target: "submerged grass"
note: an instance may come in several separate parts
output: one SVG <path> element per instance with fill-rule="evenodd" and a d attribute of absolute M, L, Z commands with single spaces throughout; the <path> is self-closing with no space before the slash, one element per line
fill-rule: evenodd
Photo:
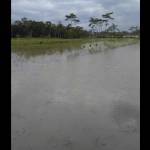
<path fill-rule="evenodd" d="M 92 39 L 88 38 L 80 39 L 67 39 L 43 38 L 12 38 L 11 40 L 11 44 L 12 52 L 18 53 L 19 54 L 33 56 L 33 55 L 48 54 L 46 53 L 52 54 L 57 52 L 61 53 L 67 50 L 68 51 L 81 49 L 81 45 L 86 43 L 97 42 L 102 42 L 109 48 L 115 48 L 121 46 L 133 44 L 140 42 L 138 38 L 102 38 Z"/>

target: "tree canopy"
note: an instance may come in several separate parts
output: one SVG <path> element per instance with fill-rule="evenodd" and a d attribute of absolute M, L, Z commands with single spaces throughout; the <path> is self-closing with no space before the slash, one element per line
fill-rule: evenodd
<path fill-rule="evenodd" d="M 50 21 L 42 22 L 44 21 L 38 21 L 32 20 L 25 18 L 25 17 L 20 20 L 17 20 L 11 24 L 11 36 L 14 37 L 41 37 L 60 38 L 79 38 L 88 37 L 91 35 L 95 35 L 95 37 L 103 37 L 110 34 L 117 35 L 113 33 L 116 33 L 122 35 L 127 34 L 132 35 L 130 34 L 136 35 L 140 35 L 140 29 L 138 26 L 134 26 L 130 27 L 129 32 L 127 31 L 121 32 L 118 27 L 118 25 L 114 24 L 113 21 L 115 18 L 112 17 L 113 12 L 108 12 L 110 13 L 102 14 L 100 18 L 98 17 L 90 17 L 89 20 L 89 25 L 88 25 L 91 29 L 91 31 L 86 30 L 82 27 L 77 25 L 80 21 L 75 13 L 69 13 L 71 14 L 65 16 L 65 21 L 67 21 L 69 23 L 65 26 L 60 20 L 57 24 Z"/>

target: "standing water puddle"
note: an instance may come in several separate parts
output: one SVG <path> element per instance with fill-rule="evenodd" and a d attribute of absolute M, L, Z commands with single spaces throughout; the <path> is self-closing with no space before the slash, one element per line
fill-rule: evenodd
<path fill-rule="evenodd" d="M 78 52 L 65 53 L 61 55 L 44 55 L 28 58 L 22 57 L 12 53 L 12 150 L 139 150 L 140 148 L 139 142 L 140 138 L 139 132 L 140 128 L 139 122 L 140 118 L 140 98 L 139 94 L 140 84 L 140 50 L 139 45 L 134 45 L 110 50 L 108 50 L 92 55 L 90 53 L 84 54 Z"/>

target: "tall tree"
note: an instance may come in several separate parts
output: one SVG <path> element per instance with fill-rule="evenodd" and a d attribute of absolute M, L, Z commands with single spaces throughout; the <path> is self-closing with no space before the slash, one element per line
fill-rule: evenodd
<path fill-rule="evenodd" d="M 114 19 L 111 15 L 114 13 L 112 12 L 104 14 L 101 16 L 106 19 L 113 20 Z"/>
<path fill-rule="evenodd" d="M 120 31 L 118 27 L 119 26 L 113 23 L 111 24 L 113 25 L 109 26 L 110 27 L 106 30 L 109 32 L 119 32 Z"/>
<path fill-rule="evenodd" d="M 69 22 L 69 25 L 73 26 L 75 24 L 80 22 L 80 21 L 77 16 L 73 13 L 69 13 L 71 14 L 64 16 L 67 18 L 64 20 Z"/>
<path fill-rule="evenodd" d="M 107 28 L 108 25 L 108 26 L 110 21 L 114 20 L 114 18 L 111 16 L 113 14 L 113 12 L 110 12 L 102 15 L 103 18 L 104 18 L 105 26 Z M 106 29 L 105 29 L 106 30 Z"/>
<path fill-rule="evenodd" d="M 91 17 L 89 20 L 89 27 L 91 27 L 92 31 L 93 34 L 97 32 L 98 32 L 98 27 L 100 24 L 100 20 L 97 18 Z"/>
<path fill-rule="evenodd" d="M 51 37 L 51 27 L 52 23 L 50 21 L 46 21 L 45 26 L 46 29 L 45 29 L 49 37 Z"/>

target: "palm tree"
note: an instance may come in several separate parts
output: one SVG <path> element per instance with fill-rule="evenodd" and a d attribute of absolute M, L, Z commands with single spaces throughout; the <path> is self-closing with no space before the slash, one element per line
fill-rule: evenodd
<path fill-rule="evenodd" d="M 102 32 L 102 27 L 104 22 L 103 19 L 98 19 L 97 21 L 97 25 L 99 29 L 98 33 L 99 31 L 99 33 Z"/>
<path fill-rule="evenodd" d="M 94 41 L 93 40 L 95 31 L 96 29 L 97 23 L 97 19 L 92 17 L 91 17 L 89 21 L 89 27 L 91 27 L 91 32 L 93 36 L 92 41 L 93 43 Z"/>
<path fill-rule="evenodd" d="M 103 19 L 103 24 L 104 22 L 105 27 L 104 31 L 106 31 L 107 27 L 109 24 L 109 23 L 107 19 Z"/>
<path fill-rule="evenodd" d="M 104 14 L 101 16 L 106 19 L 112 20 L 115 19 L 110 16 L 114 13 L 112 12 Z"/>
<path fill-rule="evenodd" d="M 96 31 L 94 30 L 96 26 L 95 22 L 95 18 L 91 17 L 89 21 L 89 26 L 90 28 L 91 26 L 92 32 Z"/>
<path fill-rule="evenodd" d="M 114 13 L 112 12 L 104 14 L 102 16 L 104 19 L 105 24 L 106 28 L 107 28 L 108 24 L 109 26 L 109 21 L 114 20 L 114 19 L 111 15 Z M 105 30 L 106 30 L 107 29 L 105 29 Z"/>
<path fill-rule="evenodd" d="M 70 26 L 74 26 L 72 25 L 80 22 L 80 21 L 77 16 L 73 13 L 69 13 L 71 14 L 64 16 L 66 17 L 65 21 L 68 21 Z"/>
<path fill-rule="evenodd" d="M 93 34 L 97 32 L 98 32 L 98 27 L 101 31 L 100 27 L 101 29 L 102 24 L 102 20 L 97 18 L 91 17 L 89 21 L 89 27 L 91 27 L 92 31 Z"/>
<path fill-rule="evenodd" d="M 121 30 L 118 29 L 118 25 L 115 25 L 113 22 L 111 26 L 108 26 L 110 27 L 106 30 L 109 32 L 119 32 Z"/>

